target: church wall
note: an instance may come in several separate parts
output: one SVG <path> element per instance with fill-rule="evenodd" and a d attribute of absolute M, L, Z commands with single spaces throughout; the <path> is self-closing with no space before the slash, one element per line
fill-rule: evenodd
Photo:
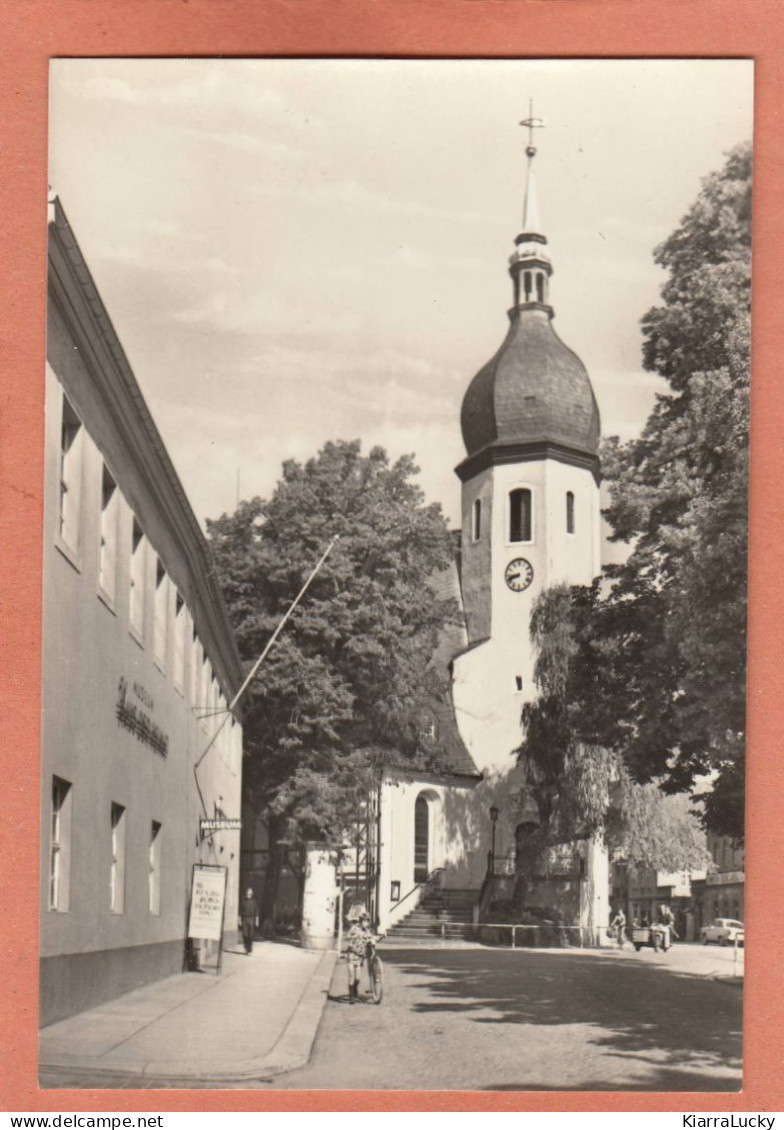
<path fill-rule="evenodd" d="M 491 640 L 455 659 L 452 690 L 459 732 L 479 770 L 483 772 L 508 772 L 514 763 L 513 752 L 521 743 L 520 713 L 526 698 L 525 693 L 516 691 L 515 679 L 518 670 L 524 678 L 525 668 L 514 648 L 495 640 Z"/>
<path fill-rule="evenodd" d="M 592 474 L 584 469 L 549 459 L 518 464 L 499 465 L 493 468 L 493 487 L 495 498 L 492 535 L 496 550 L 492 575 L 492 634 L 495 639 L 506 638 L 516 651 L 530 651 L 528 628 L 533 603 L 542 590 L 556 583 L 589 584 L 599 569 L 598 536 L 599 492 Z M 508 536 L 508 493 L 518 487 L 527 487 L 533 491 L 533 519 L 532 540 L 527 543 L 511 543 Z M 509 562 L 523 556 L 534 568 L 534 580 L 522 594 L 509 590 L 504 577 L 504 571 Z M 575 495 L 575 534 L 566 532 L 566 495 L 569 490 Z M 529 680 L 532 676 L 532 662 L 528 668 Z"/>
<path fill-rule="evenodd" d="M 454 877 L 462 873 L 461 865 L 472 837 L 463 828 L 453 824 L 450 814 L 464 804 L 472 793 L 473 781 L 462 785 L 390 775 L 383 781 L 381 795 L 380 836 L 379 920 L 381 928 L 385 930 L 416 907 L 421 895 L 421 890 L 406 898 L 415 886 L 414 834 L 415 804 L 420 794 L 424 794 L 429 803 L 429 832 L 428 873 L 439 867 L 446 868 L 445 881 L 453 886 L 462 886 Z M 392 900 L 392 883 L 399 884 L 399 899 Z"/>
<path fill-rule="evenodd" d="M 608 850 L 600 837 L 596 836 L 588 842 L 586 852 L 586 880 L 581 886 L 581 903 L 580 907 L 581 923 L 590 924 L 593 928 L 593 944 L 607 944 L 608 940 L 605 927 L 610 923 L 610 891 Z"/>
<path fill-rule="evenodd" d="M 455 659 L 453 691 L 459 730 L 472 756 L 481 771 L 507 772 L 512 762 L 511 754 L 521 742 L 520 716 L 523 705 L 535 697 L 534 654 L 530 644 L 529 626 L 532 608 L 538 595 L 548 586 L 559 583 L 589 584 L 600 569 L 600 505 L 598 488 L 590 471 L 550 459 L 494 467 L 464 485 L 464 546 L 469 539 L 472 499 L 492 494 L 491 521 L 483 528 L 484 556 L 475 549 L 473 563 L 467 568 L 464 549 L 463 592 L 467 624 L 491 624 L 491 638 Z M 533 495 L 532 540 L 524 543 L 510 543 L 508 536 L 508 493 L 518 487 L 529 488 Z M 503 576 L 508 563 L 522 556 L 534 569 L 533 582 L 523 592 L 512 592 Z M 575 533 L 566 530 L 566 492 L 572 491 L 575 501 Z M 483 569 L 482 579 L 473 573 Z M 496 550 L 490 555 L 490 542 Z"/>
<path fill-rule="evenodd" d="M 463 601 L 469 644 L 488 637 L 491 630 L 492 527 L 493 513 L 493 494 L 492 469 L 487 469 L 462 485 L 462 559 L 461 580 Z M 481 502 L 481 535 L 478 540 L 473 538 L 473 508 L 476 500 Z"/>
<path fill-rule="evenodd" d="M 450 791 L 444 801 L 444 823 L 447 840 L 455 844 L 455 849 L 450 852 L 450 865 L 445 884 L 457 888 L 473 888 L 478 892 L 487 872 L 488 856 L 493 842 L 490 808 L 494 806 L 499 812 L 495 832 L 495 849 L 497 858 L 511 857 L 514 853 L 515 827 L 518 821 L 518 801 L 515 795 L 521 788 L 521 772 L 514 761 L 507 773 L 489 774 L 470 791 Z"/>

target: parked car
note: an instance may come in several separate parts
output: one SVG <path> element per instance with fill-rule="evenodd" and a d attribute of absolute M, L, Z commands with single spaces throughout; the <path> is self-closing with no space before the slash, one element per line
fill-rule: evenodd
<path fill-rule="evenodd" d="M 744 945 L 744 924 L 736 920 L 724 918 L 718 918 L 711 925 L 700 928 L 700 940 L 704 946 L 712 942 L 725 946 L 737 943 L 740 947 Z"/>

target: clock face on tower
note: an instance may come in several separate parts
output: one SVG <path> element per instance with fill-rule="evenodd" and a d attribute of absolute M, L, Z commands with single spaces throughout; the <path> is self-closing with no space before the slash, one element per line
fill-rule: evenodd
<path fill-rule="evenodd" d="M 507 565 L 505 572 L 505 580 L 509 588 L 515 592 L 522 592 L 531 584 L 534 574 L 533 568 L 529 561 L 524 558 L 516 558 Z"/>

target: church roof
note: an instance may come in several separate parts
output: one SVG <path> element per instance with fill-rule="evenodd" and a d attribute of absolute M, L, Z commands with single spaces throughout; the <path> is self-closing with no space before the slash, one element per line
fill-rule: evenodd
<path fill-rule="evenodd" d="M 561 341 L 552 326 L 553 309 L 549 304 L 549 284 L 553 269 L 540 223 L 532 163 L 537 151 L 533 143 L 533 130 L 543 125 L 542 119 L 534 118 L 531 106 L 529 118 L 520 124 L 528 128 L 528 162 L 522 232 L 517 236 L 509 267 L 514 293 L 510 328 L 503 343 L 491 360 L 480 369 L 466 391 L 461 410 L 461 425 L 468 458 L 457 471 L 464 479 L 482 464 L 531 455 L 551 454 L 558 458 L 592 464 L 598 474 L 599 410 L 586 369 L 579 357 Z"/>
<path fill-rule="evenodd" d="M 599 410 L 586 369 L 577 355 L 563 343 L 553 329 L 548 311 L 537 305 L 513 311 L 510 329 L 499 351 L 475 376 L 464 397 L 461 414 L 462 433 L 468 456 L 473 456 L 487 448 L 510 444 L 547 443 L 559 444 L 590 456 L 597 455 L 600 432 Z"/>
<path fill-rule="evenodd" d="M 451 691 L 447 683 L 444 689 L 434 690 L 424 689 L 417 711 L 421 751 L 427 758 L 435 755 L 439 764 L 439 774 L 476 778 L 482 776 L 459 733 Z M 442 628 L 430 665 L 437 676 L 446 674 L 453 659 L 467 647 L 467 638 L 457 560 L 457 555 L 450 566 L 431 577 L 430 584 L 435 597 L 440 601 L 451 599 L 457 604 L 457 618 Z M 456 556 L 459 551 L 459 536 L 455 541 Z"/>
<path fill-rule="evenodd" d="M 470 754 L 458 730 L 452 698 L 451 694 L 444 696 L 434 696 L 428 699 L 422 711 L 431 713 L 436 726 L 436 740 L 439 753 L 444 762 L 442 772 L 456 776 L 480 778 L 482 775 Z"/>

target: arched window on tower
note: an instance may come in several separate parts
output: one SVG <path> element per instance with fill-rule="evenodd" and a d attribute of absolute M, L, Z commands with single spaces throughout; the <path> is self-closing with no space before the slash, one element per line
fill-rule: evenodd
<path fill-rule="evenodd" d="M 524 271 L 524 301 L 527 302 L 531 301 L 532 285 L 532 277 L 530 271 Z"/>
<path fill-rule="evenodd" d="M 472 513 L 472 540 L 476 542 L 480 540 L 481 536 L 481 499 L 476 499 L 473 504 Z"/>
<path fill-rule="evenodd" d="M 575 534 L 575 497 L 573 492 L 569 491 L 566 494 L 566 530 L 568 534 Z"/>
<path fill-rule="evenodd" d="M 532 493 L 530 489 L 524 488 L 518 488 L 509 493 L 509 542 L 530 542 L 532 538 Z"/>
<path fill-rule="evenodd" d="M 536 284 L 537 300 L 540 304 L 544 304 L 545 300 L 544 289 L 544 277 L 541 272 L 537 272 L 536 277 Z"/>

